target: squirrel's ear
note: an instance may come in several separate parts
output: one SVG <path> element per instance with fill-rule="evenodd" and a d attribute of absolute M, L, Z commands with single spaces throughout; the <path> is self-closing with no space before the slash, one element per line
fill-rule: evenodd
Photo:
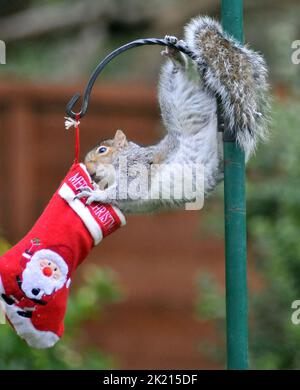
<path fill-rule="evenodd" d="M 122 148 L 126 147 L 128 144 L 126 136 L 123 132 L 122 130 L 117 130 L 115 135 L 114 138 L 114 144 L 116 147 L 121 149 Z"/>

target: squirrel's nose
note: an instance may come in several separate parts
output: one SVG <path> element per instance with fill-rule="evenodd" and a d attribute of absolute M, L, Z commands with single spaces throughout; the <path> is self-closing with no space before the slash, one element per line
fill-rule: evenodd
<path fill-rule="evenodd" d="M 39 294 L 40 290 L 39 288 L 33 288 L 35 289 L 31 289 L 33 290 L 31 291 L 34 296 L 37 296 Z"/>

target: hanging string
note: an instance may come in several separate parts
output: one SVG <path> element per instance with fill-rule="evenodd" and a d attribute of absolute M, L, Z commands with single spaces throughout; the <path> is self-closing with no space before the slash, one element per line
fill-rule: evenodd
<path fill-rule="evenodd" d="M 73 161 L 77 164 L 79 162 L 80 150 L 80 131 L 79 126 L 80 122 L 79 120 L 80 118 L 80 114 L 76 114 L 76 118 L 75 133 L 75 161 Z"/>
<path fill-rule="evenodd" d="M 75 158 L 74 163 L 78 163 L 79 162 L 80 150 L 80 131 L 79 127 L 80 123 L 79 118 L 80 120 L 80 114 L 78 113 L 74 119 L 70 117 L 65 117 L 65 127 L 67 130 L 71 128 L 70 127 L 74 126 L 75 128 Z"/>

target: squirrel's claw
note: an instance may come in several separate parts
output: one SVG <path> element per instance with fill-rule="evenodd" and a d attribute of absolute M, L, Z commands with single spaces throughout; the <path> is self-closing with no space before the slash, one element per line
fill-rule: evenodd
<path fill-rule="evenodd" d="M 178 41 L 177 37 L 168 35 L 166 35 L 164 39 L 167 43 L 173 44 L 175 45 Z"/>
<path fill-rule="evenodd" d="M 87 198 L 85 204 L 88 205 L 89 205 L 94 202 L 105 202 L 106 198 L 105 191 L 102 191 L 98 189 L 96 190 L 94 190 L 89 187 L 84 187 L 80 189 L 80 193 L 79 193 L 75 196 L 74 200 L 76 199 Z"/>
<path fill-rule="evenodd" d="M 177 55 L 175 54 L 178 53 L 177 49 L 174 49 L 176 48 L 166 46 L 164 50 L 162 52 L 161 50 L 161 55 L 167 57 L 172 58 Z"/>
<path fill-rule="evenodd" d="M 89 205 L 94 202 L 102 202 L 102 203 L 106 201 L 107 200 L 106 198 L 105 191 L 97 190 L 92 192 L 91 192 L 86 201 L 86 205 Z"/>
<path fill-rule="evenodd" d="M 177 50 L 176 49 L 172 47 L 166 46 L 164 50 L 162 52 L 161 50 L 161 55 L 172 58 L 176 54 Z M 178 39 L 174 36 L 172 36 L 166 35 L 164 39 L 166 42 L 175 45 L 178 41 Z"/>
<path fill-rule="evenodd" d="M 84 191 L 85 192 L 92 192 L 93 190 L 93 189 L 87 186 L 88 187 L 83 187 L 79 189 L 80 193 Z"/>
<path fill-rule="evenodd" d="M 177 48 L 179 44 L 183 47 L 184 45 L 186 46 L 185 42 L 181 40 L 179 40 L 175 37 L 166 35 L 165 37 L 165 41 L 173 45 L 176 45 L 176 47 L 168 46 L 167 45 L 163 51 L 161 51 L 161 55 L 170 59 L 174 65 L 174 66 L 178 67 L 179 65 L 185 67 L 186 63 L 185 56 L 181 53 L 179 49 Z"/>
<path fill-rule="evenodd" d="M 86 197 L 90 196 L 93 190 L 89 187 L 83 187 L 85 188 L 81 188 L 79 193 L 74 197 L 74 200 L 84 198 L 82 197 Z"/>

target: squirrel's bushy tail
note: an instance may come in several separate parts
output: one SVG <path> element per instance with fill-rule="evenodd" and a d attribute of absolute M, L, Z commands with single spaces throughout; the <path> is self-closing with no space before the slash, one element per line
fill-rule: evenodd
<path fill-rule="evenodd" d="M 196 17 L 185 27 L 185 36 L 188 46 L 200 57 L 196 61 L 204 83 L 207 89 L 219 99 L 221 112 L 228 130 L 235 134 L 236 140 L 245 151 L 248 157 L 254 151 L 258 141 L 266 139 L 267 131 L 268 96 L 267 71 L 266 65 L 262 56 L 239 43 L 223 31 L 219 23 L 208 17 Z"/>

